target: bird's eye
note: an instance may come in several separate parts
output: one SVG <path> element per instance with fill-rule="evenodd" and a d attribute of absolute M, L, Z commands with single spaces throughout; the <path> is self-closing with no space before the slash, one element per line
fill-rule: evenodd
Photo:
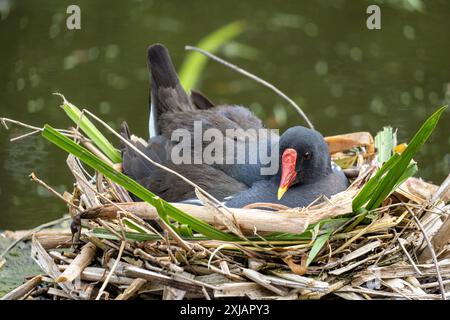
<path fill-rule="evenodd" d="M 308 152 L 307 152 L 303 154 L 303 158 L 304 160 L 308 160 L 311 159 L 311 154 Z"/>

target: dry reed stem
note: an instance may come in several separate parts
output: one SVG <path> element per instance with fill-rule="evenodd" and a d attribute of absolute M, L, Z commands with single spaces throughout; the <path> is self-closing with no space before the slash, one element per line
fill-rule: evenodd
<path fill-rule="evenodd" d="M 70 217 L 65 217 L 58 219 L 48 222 L 28 231 L 18 239 L 16 240 L 7 247 L 0 255 L 0 261 L 4 258 L 9 251 L 13 249 L 16 245 L 23 241 L 28 239 L 34 235 L 36 233 L 41 230 L 52 226 L 61 223 L 70 219 Z"/>
<path fill-rule="evenodd" d="M 418 226 L 422 232 L 423 234 L 428 247 L 431 253 L 432 258 L 435 265 L 438 281 L 440 285 L 440 289 L 442 298 L 442 300 L 446 300 L 445 290 L 438 262 L 435 251 L 431 242 L 423 226 L 412 210 L 407 206 L 405 206 L 405 207 L 412 216 Z"/>
<path fill-rule="evenodd" d="M 115 271 L 121 258 L 125 247 L 126 241 L 121 241 L 121 243 L 117 257 L 113 265 L 106 278 L 101 287 L 95 300 L 100 300 L 100 299 L 102 296 L 106 287 Z"/>
<path fill-rule="evenodd" d="M 127 300 L 131 298 L 136 295 L 139 290 L 147 283 L 147 280 L 141 278 L 137 278 L 136 277 L 130 285 L 130 286 L 125 289 L 124 292 L 116 297 L 115 300 Z"/>
<path fill-rule="evenodd" d="M 71 282 L 80 275 L 84 268 L 88 266 L 94 258 L 97 249 L 95 245 L 89 242 L 84 245 L 80 252 L 77 256 L 65 271 L 58 277 L 55 280 L 56 283 L 67 282 Z"/>
<path fill-rule="evenodd" d="M 38 275 L 29 280 L 25 283 L 10 292 L 3 296 L 0 300 L 17 300 L 22 299 L 28 294 L 36 287 L 42 282 L 42 276 Z"/>

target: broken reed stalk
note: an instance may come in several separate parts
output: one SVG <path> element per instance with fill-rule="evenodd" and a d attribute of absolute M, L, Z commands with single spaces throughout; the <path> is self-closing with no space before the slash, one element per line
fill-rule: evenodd
<path fill-rule="evenodd" d="M 450 244 L 450 215 L 447 214 L 447 216 L 443 217 L 443 221 L 438 230 L 433 236 L 431 240 L 432 245 L 434 250 L 439 253 L 444 249 L 446 245 Z M 433 195 L 431 199 L 430 203 L 436 206 L 443 203 L 444 205 L 450 198 L 450 173 L 444 181 Z M 427 247 L 420 253 L 419 260 L 421 261 L 425 261 L 431 258 L 431 250 Z"/>
<path fill-rule="evenodd" d="M 138 216 L 129 211 L 123 206 L 122 206 L 118 203 L 112 201 L 97 191 L 91 186 L 88 183 L 86 186 L 87 188 L 112 206 L 116 208 L 115 217 L 119 212 L 122 213 L 127 217 L 130 218 L 139 223 L 141 226 L 150 230 L 157 235 L 162 239 L 164 239 L 164 238 L 155 228 L 144 221 Z M 80 177 L 79 173 L 74 171 L 73 170 L 74 175 Z M 90 210 L 95 210 L 95 208 L 90 208 L 92 209 L 87 209 Z"/>
<path fill-rule="evenodd" d="M 198 52 L 204 55 L 217 62 L 218 62 L 235 71 L 250 78 L 255 81 L 271 89 L 278 95 L 287 101 L 291 106 L 295 108 L 295 109 L 306 122 L 311 129 L 315 129 L 312 123 L 300 107 L 290 98 L 280 90 L 273 85 L 268 82 L 245 70 L 218 57 L 211 53 L 199 48 L 187 45 L 185 46 L 185 50 Z"/>
<path fill-rule="evenodd" d="M 97 247 L 93 244 L 89 242 L 84 245 L 81 251 L 65 271 L 58 277 L 55 280 L 56 283 L 67 282 L 71 282 L 81 274 L 84 268 L 88 266 L 92 261 L 94 259 Z"/>
<path fill-rule="evenodd" d="M 37 177 L 35 173 L 33 172 L 32 172 L 29 177 L 30 177 L 31 181 L 38 183 L 58 198 L 59 198 L 66 203 L 66 204 L 79 211 L 81 209 L 70 201 L 67 201 L 67 199 L 43 181 Z"/>
<path fill-rule="evenodd" d="M 0 255 L 0 261 L 7 255 L 9 251 L 13 249 L 16 245 L 23 241 L 28 239 L 34 235 L 37 232 L 43 229 L 48 228 L 54 225 L 59 224 L 72 218 L 70 217 L 62 217 L 64 218 L 57 219 L 43 224 L 27 232 L 22 236 L 9 245 Z"/>
<path fill-rule="evenodd" d="M 11 123 L 19 126 L 22 127 L 33 130 L 33 131 L 17 137 L 10 139 L 11 143 L 12 142 L 20 138 L 23 138 L 43 131 L 44 130 L 42 127 L 38 127 L 34 126 L 15 120 L 3 117 L 0 117 L 0 121 L 5 128 L 5 129 L 9 130 L 9 128 L 6 123 Z M 71 130 L 57 129 L 57 131 L 67 136 L 71 136 Z"/>
<path fill-rule="evenodd" d="M 440 290 L 441 292 L 442 300 L 446 300 L 445 289 L 444 284 L 443 286 L 443 281 L 438 262 L 436 254 L 430 239 L 420 221 L 412 210 L 407 206 L 405 206 L 405 207 L 413 218 L 415 222 L 420 229 L 424 236 L 424 238 L 430 251 L 436 270 L 437 277 L 439 284 Z"/>
<path fill-rule="evenodd" d="M 448 216 L 444 221 L 439 230 L 436 232 L 431 240 L 434 250 L 439 253 L 443 251 L 446 246 L 450 244 L 450 216 Z M 427 246 L 421 254 L 419 258 L 421 260 L 428 260 L 431 255 L 430 251 Z"/>
<path fill-rule="evenodd" d="M 122 239 L 121 243 L 117 257 L 113 265 L 101 287 L 95 300 L 100 300 L 100 299 L 102 296 L 106 287 L 115 271 L 121 258 L 125 247 L 126 241 Z"/>
<path fill-rule="evenodd" d="M 255 209 L 239 209 L 231 208 L 232 211 L 240 228 L 252 231 L 255 227 L 259 232 L 267 231 L 268 232 L 286 232 L 296 234 L 302 233 L 308 226 L 310 219 L 305 215 L 300 215 L 296 213 L 286 214 Z M 209 209 L 203 206 L 199 206 L 195 205 L 178 203 L 171 203 L 177 208 L 186 212 L 194 217 L 202 220 L 210 224 L 223 225 L 222 221 L 214 216 Z M 155 219 L 159 217 L 156 209 L 145 202 L 137 202 L 133 203 L 123 203 L 117 204 L 120 208 L 137 216 L 142 219 Z M 103 206 L 90 209 L 81 214 L 81 218 L 87 219 L 97 217 L 108 219 L 115 219 L 117 212 L 117 207 L 110 205 L 103 205 Z"/>
<path fill-rule="evenodd" d="M 283 210 L 276 212 L 256 209 L 228 208 L 233 214 L 238 225 L 242 229 L 249 230 L 253 232 L 255 228 L 259 232 L 283 232 L 295 234 L 300 234 L 304 232 L 308 226 L 326 218 L 337 217 L 351 212 L 351 204 L 352 198 L 358 190 L 356 189 L 349 189 L 332 197 L 330 202 L 323 202 L 307 208 L 302 208 Z M 118 207 L 124 211 L 132 213 L 142 219 L 154 219 L 159 217 L 156 208 L 144 202 L 135 202 L 131 203 L 117 203 L 114 205 L 104 205 L 88 209 L 80 214 L 81 219 L 93 219 L 97 218 L 110 219 L 115 219 L 117 215 Z M 170 203 L 175 207 L 186 212 L 195 217 L 208 223 L 225 226 L 224 222 L 213 214 L 208 207 L 181 203 Z"/>
<path fill-rule="evenodd" d="M 117 300 L 127 300 L 131 298 L 136 295 L 139 290 L 147 283 L 147 280 L 141 278 L 137 278 L 133 280 L 133 281 L 124 291 L 124 292 L 119 295 L 114 299 Z"/>
<path fill-rule="evenodd" d="M 444 203 L 448 201 L 450 197 L 450 193 L 446 198 L 447 193 L 449 193 L 450 189 L 450 173 L 439 187 L 437 191 L 436 191 L 431 199 L 431 203 L 433 204 L 440 200 L 444 202 Z"/>
<path fill-rule="evenodd" d="M 43 277 L 40 275 L 38 275 L 29 280 L 23 284 L 12 291 L 3 296 L 0 300 L 18 300 L 23 298 L 42 282 Z"/>

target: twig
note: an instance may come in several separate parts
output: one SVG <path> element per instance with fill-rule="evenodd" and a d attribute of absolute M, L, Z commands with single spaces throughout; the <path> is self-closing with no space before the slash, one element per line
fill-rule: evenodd
<path fill-rule="evenodd" d="M 99 218 L 95 221 L 99 224 L 112 234 L 116 236 L 116 237 L 122 241 L 124 241 L 127 239 L 125 238 L 124 238 L 122 234 L 121 234 L 112 227 L 106 222 Z"/>
<path fill-rule="evenodd" d="M 432 288 L 440 285 L 439 282 L 430 282 L 432 283 L 428 283 L 422 284 L 421 283 L 420 288 L 425 289 Z M 450 284 L 450 280 L 444 280 L 443 283 L 444 285 L 449 284 Z"/>
<path fill-rule="evenodd" d="M 211 300 L 211 298 L 207 291 L 205 287 L 202 287 L 202 291 L 206 299 L 207 300 Z"/>
<path fill-rule="evenodd" d="M 221 244 L 223 245 L 220 245 L 213 251 L 208 260 L 208 264 L 207 266 L 209 270 L 211 268 L 211 264 L 214 257 L 222 248 L 226 247 L 226 244 Z"/>
<path fill-rule="evenodd" d="M 7 253 L 11 250 L 19 243 L 27 239 L 40 230 L 63 222 L 67 220 L 71 219 L 71 217 L 64 217 L 59 219 L 58 219 L 48 222 L 37 227 L 29 231 L 18 239 L 16 240 L 5 249 L 5 251 L 0 254 L 0 262 L 4 256 L 5 257 Z"/>
<path fill-rule="evenodd" d="M 190 46 L 185 46 L 185 50 L 192 51 L 196 51 L 222 64 L 239 73 L 244 75 L 261 84 L 273 90 L 277 94 L 284 99 L 295 108 L 297 112 L 301 115 L 311 129 L 314 129 L 314 127 L 309 119 L 300 107 L 291 99 L 285 94 L 273 85 L 262 79 L 241 68 L 222 59 L 202 49 L 196 47 Z"/>
<path fill-rule="evenodd" d="M 37 286 L 42 282 L 42 275 L 37 275 L 39 276 L 34 277 L 25 283 L 3 296 L 0 300 L 16 300 L 23 299 L 28 294 Z"/>
<path fill-rule="evenodd" d="M 66 199 L 60 194 L 58 192 L 48 185 L 43 181 L 38 178 L 37 177 L 34 172 L 32 172 L 29 177 L 30 177 L 31 181 L 35 182 L 39 184 L 45 188 L 53 194 L 75 209 L 79 211 L 81 211 L 81 209 L 77 206 L 71 202 Z"/>
<path fill-rule="evenodd" d="M 418 226 L 423 234 L 428 247 L 432 256 L 433 261 L 435 265 L 437 277 L 439 284 L 440 289 L 442 298 L 442 300 L 446 300 L 446 296 L 445 289 L 443 282 L 443 281 L 438 263 L 437 257 L 431 242 L 423 226 L 412 210 L 407 206 L 405 206 L 405 207 L 412 216 Z"/>
<path fill-rule="evenodd" d="M 121 241 L 121 244 L 119 250 L 118 255 L 111 269 L 101 287 L 96 298 L 96 300 L 99 300 L 103 294 L 106 287 L 109 281 L 109 280 L 114 273 L 118 265 L 123 253 L 125 247 L 126 241 Z"/>
<path fill-rule="evenodd" d="M 38 127 L 34 126 L 15 120 L 7 118 L 1 117 L 0 116 L 0 121 L 7 130 L 9 130 L 9 128 L 7 125 L 7 123 L 11 123 L 19 126 L 33 130 L 34 131 L 41 132 L 45 129 Z M 70 131 L 68 130 L 57 129 L 57 131 L 62 133 L 66 135 L 70 135 Z"/>
<path fill-rule="evenodd" d="M 114 164 L 111 160 L 102 153 L 98 148 L 94 146 L 90 140 L 85 138 L 86 137 L 81 136 L 80 138 L 80 142 L 90 151 L 99 158 L 106 163 L 111 166 L 115 165 Z"/>
<path fill-rule="evenodd" d="M 147 223 L 139 217 L 123 208 L 123 207 L 112 201 L 105 196 L 94 189 L 91 185 L 87 184 L 86 185 L 87 189 L 88 188 L 97 195 L 110 204 L 115 207 L 127 217 L 132 219 L 140 224 L 144 227 L 149 229 L 157 235 L 162 239 L 164 239 L 164 237 L 153 227 L 149 224 Z M 75 175 L 79 176 L 79 173 L 75 172 L 74 171 Z"/>
<path fill-rule="evenodd" d="M 134 279 L 130 286 L 126 288 L 124 292 L 116 297 L 115 300 L 127 300 L 136 294 L 142 287 L 144 285 L 147 283 L 147 280 L 141 278 L 138 278 Z"/>
<path fill-rule="evenodd" d="M 9 131 L 9 128 L 6 123 L 4 119 L 5 118 L 0 118 L 0 121 L 7 131 L 8 129 Z"/>
<path fill-rule="evenodd" d="M 86 243 L 81 250 L 81 251 L 64 272 L 59 276 L 55 280 L 56 283 L 66 282 L 70 282 L 79 276 L 82 272 L 92 261 L 94 259 L 97 248 L 95 245 L 90 242 Z"/>
<path fill-rule="evenodd" d="M 400 246 L 403 251 L 407 257 L 410 263 L 413 267 L 417 274 L 421 275 L 423 274 L 417 266 L 410 255 L 407 250 L 404 246 L 402 242 L 403 238 L 396 237 Z M 397 233 L 394 228 L 394 232 L 397 237 L 397 234 Z"/>
<path fill-rule="evenodd" d="M 191 244 L 186 241 L 185 241 L 179 236 L 177 232 L 175 232 L 169 224 L 164 221 L 164 219 L 159 219 L 158 223 L 159 222 L 162 228 L 163 228 L 167 231 L 169 235 L 173 237 L 173 238 L 184 250 L 188 251 L 192 250 L 192 248 Z"/>
<path fill-rule="evenodd" d="M 7 118 L 2 118 L 4 117 L 0 118 L 1 122 L 2 122 L 6 129 L 9 129 L 6 124 L 6 123 L 10 123 L 21 126 L 26 128 L 31 129 L 34 131 L 43 131 L 43 128 L 41 128 L 26 124 L 19 121 L 14 120 Z"/>
<path fill-rule="evenodd" d="M 445 196 L 447 192 L 450 188 L 450 173 L 441 185 L 440 185 L 438 189 L 434 194 L 431 200 L 431 203 L 436 203 L 440 198 Z"/>
<path fill-rule="evenodd" d="M 35 130 L 31 132 L 29 132 L 27 133 L 10 139 L 10 142 L 13 142 L 21 139 L 35 134 L 41 132 L 41 130 Z"/>
<path fill-rule="evenodd" d="M 336 255 L 338 253 L 342 251 L 346 248 L 357 239 L 360 237 L 370 229 L 374 223 L 373 221 L 372 223 L 363 228 L 354 236 L 347 241 L 332 253 L 332 255 Z"/>

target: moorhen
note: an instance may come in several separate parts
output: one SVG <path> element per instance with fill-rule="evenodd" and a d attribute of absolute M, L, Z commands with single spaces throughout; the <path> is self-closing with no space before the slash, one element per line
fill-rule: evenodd
<path fill-rule="evenodd" d="M 329 197 L 348 188 L 348 181 L 342 171 L 333 171 L 327 144 L 321 134 L 314 130 L 300 126 L 294 126 L 285 131 L 280 138 L 279 148 L 281 168 L 278 173 L 263 180 L 254 182 L 251 188 L 240 192 L 226 199 L 225 206 L 239 208 L 257 202 L 279 203 L 288 207 L 305 207 L 322 196 Z"/>
<path fill-rule="evenodd" d="M 242 207 L 248 204 L 258 202 L 271 202 L 293 207 L 305 206 L 321 196 L 330 196 L 346 189 L 349 183 L 342 171 L 333 171 L 327 145 L 321 134 L 314 130 L 298 126 L 290 128 L 278 139 L 273 139 L 268 143 L 270 156 L 271 150 L 279 149 L 281 167 L 275 175 L 261 175 L 260 170 L 262 166 L 258 155 L 256 164 L 237 164 L 174 164 L 169 157 L 176 143 L 170 140 L 174 130 L 183 128 L 193 133 L 195 120 L 201 122 L 203 131 L 212 128 L 219 130 L 225 137 L 226 129 L 263 129 L 262 121 L 245 107 L 233 105 L 215 105 L 200 92 L 194 91 L 188 96 L 181 85 L 167 49 L 158 43 L 148 48 L 148 64 L 151 82 L 149 132 L 149 143 L 130 135 L 127 123 L 122 123 L 121 134 L 153 160 L 175 170 L 203 188 L 230 207 Z M 122 150 L 123 167 L 124 173 L 167 201 L 183 201 L 195 198 L 195 192 L 191 186 L 177 177 L 149 163 L 125 144 Z M 243 139 L 236 137 L 236 148 L 243 143 L 247 156 L 249 152 L 249 144 L 254 137 Z M 210 143 L 203 141 L 204 146 Z"/>

